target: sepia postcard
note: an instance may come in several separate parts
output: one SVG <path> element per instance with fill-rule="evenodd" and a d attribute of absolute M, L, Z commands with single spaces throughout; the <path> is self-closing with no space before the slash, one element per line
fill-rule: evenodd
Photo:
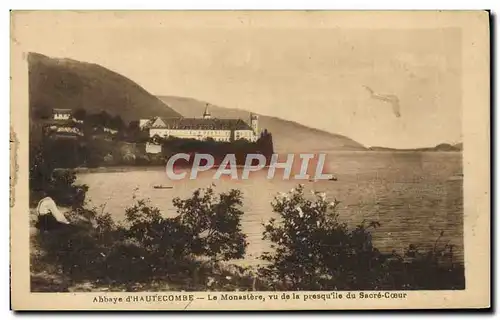
<path fill-rule="evenodd" d="M 11 242 L 11 304 L 13 310 L 332 310 L 490 308 L 490 19 L 488 11 L 11 11 L 11 134 L 10 138 Z"/>

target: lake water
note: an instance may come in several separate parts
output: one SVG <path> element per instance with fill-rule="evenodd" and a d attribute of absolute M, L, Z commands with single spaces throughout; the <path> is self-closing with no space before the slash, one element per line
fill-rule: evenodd
<path fill-rule="evenodd" d="M 315 182 L 291 180 L 287 181 L 279 179 L 267 180 L 264 172 L 252 175 L 249 180 L 217 180 L 215 189 L 218 193 L 236 187 L 243 192 L 244 202 L 243 231 L 247 234 L 249 245 L 243 264 L 259 264 L 259 254 L 270 249 L 268 242 L 262 240 L 263 228 L 261 224 L 276 215 L 271 209 L 270 202 L 277 193 L 288 191 L 299 183 L 304 183 L 306 194 L 311 190 L 326 192 L 328 200 L 339 199 L 341 202 L 338 208 L 340 219 L 347 222 L 350 227 L 354 227 L 364 219 L 377 221 L 382 225 L 372 232 L 375 246 L 388 253 L 393 249 L 401 253 L 411 243 L 424 247 L 431 247 L 443 230 L 442 244 L 448 241 L 454 246 L 455 259 L 463 262 L 463 181 L 456 177 L 462 173 L 462 154 L 453 152 L 443 153 L 336 152 L 328 154 L 327 161 L 328 172 L 333 172 L 339 181 L 323 181 Z M 87 184 L 90 188 L 87 197 L 91 205 L 99 206 L 106 204 L 105 210 L 119 220 L 124 218 L 125 208 L 133 204 L 133 193 L 139 198 L 149 198 L 152 204 L 161 209 L 164 215 L 173 217 L 176 213 L 171 201 L 175 197 L 188 198 L 196 188 L 209 186 L 213 182 L 211 173 L 207 173 L 194 180 L 169 181 L 163 168 L 130 168 L 117 172 L 95 172 L 78 174 L 78 182 Z M 154 185 L 172 185 L 174 189 L 154 189 Z"/>

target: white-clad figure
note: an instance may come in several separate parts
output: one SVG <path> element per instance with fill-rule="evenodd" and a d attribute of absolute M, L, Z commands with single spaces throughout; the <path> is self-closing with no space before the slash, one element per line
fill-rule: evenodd
<path fill-rule="evenodd" d="M 54 201 L 51 197 L 46 197 L 42 199 L 41 199 L 37 207 L 37 213 L 39 216 L 48 215 L 52 215 L 54 219 L 55 218 L 57 222 L 64 224 L 70 224 L 70 223 L 57 207 L 56 203 Z"/>

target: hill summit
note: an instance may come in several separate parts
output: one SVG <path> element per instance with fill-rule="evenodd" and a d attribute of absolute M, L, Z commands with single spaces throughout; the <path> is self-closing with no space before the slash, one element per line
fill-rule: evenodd
<path fill-rule="evenodd" d="M 152 95 L 139 85 L 131 80 L 117 73 L 99 65 L 68 59 L 53 58 L 37 53 L 29 53 L 28 58 L 29 80 L 29 94 L 31 117 L 38 112 L 46 112 L 54 108 L 77 109 L 82 108 L 91 113 L 97 113 L 104 110 L 112 115 L 120 115 L 123 120 L 127 122 L 156 115 L 164 117 L 179 117 L 180 115 L 156 97 Z"/>

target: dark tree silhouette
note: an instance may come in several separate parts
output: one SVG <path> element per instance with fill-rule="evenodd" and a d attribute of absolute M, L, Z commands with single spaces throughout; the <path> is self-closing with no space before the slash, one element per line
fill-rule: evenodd
<path fill-rule="evenodd" d="M 126 135 L 127 137 L 127 141 L 132 142 L 136 142 L 143 143 L 148 141 L 149 139 L 149 135 L 147 131 L 140 130 L 139 121 L 131 121 L 128 126 Z"/>
<path fill-rule="evenodd" d="M 87 120 L 88 124 L 94 127 L 109 127 L 112 120 L 112 116 L 107 113 L 106 111 L 101 111 L 100 113 L 88 115 Z"/>
<path fill-rule="evenodd" d="M 110 119 L 109 127 L 116 130 L 121 131 L 125 128 L 125 125 L 122 119 L 118 114 Z"/>
<path fill-rule="evenodd" d="M 262 152 L 266 157 L 268 161 L 269 161 L 271 157 L 274 152 L 273 141 L 272 134 L 265 129 L 261 132 L 261 137 L 258 139 L 257 144 Z"/>
<path fill-rule="evenodd" d="M 76 110 L 75 110 L 72 115 L 74 116 L 72 117 L 78 120 L 85 120 L 87 113 L 85 109 L 81 108 L 80 108 Z"/>
<path fill-rule="evenodd" d="M 52 108 L 46 105 L 40 104 L 41 105 L 36 105 L 33 109 L 33 114 L 34 118 L 39 119 L 47 120 L 47 119 L 51 118 L 52 114 Z"/>
<path fill-rule="evenodd" d="M 135 120 L 133 121 L 131 121 L 128 126 L 128 131 L 132 133 L 132 132 L 136 132 L 140 130 L 139 121 Z"/>

